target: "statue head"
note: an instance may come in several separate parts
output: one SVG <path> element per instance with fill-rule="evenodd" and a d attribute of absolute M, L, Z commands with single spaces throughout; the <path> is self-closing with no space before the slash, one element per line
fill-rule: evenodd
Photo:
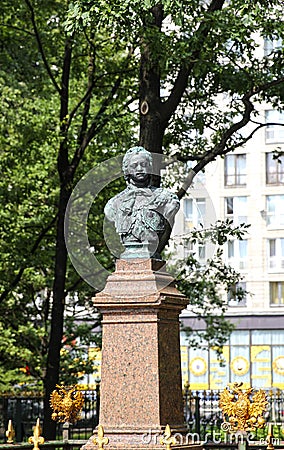
<path fill-rule="evenodd" d="M 122 168 L 124 175 L 124 177 L 128 183 L 134 184 L 138 186 L 145 186 L 149 184 L 151 178 L 152 168 L 153 162 L 151 153 L 142 147 L 131 147 L 126 153 L 123 159 Z"/>

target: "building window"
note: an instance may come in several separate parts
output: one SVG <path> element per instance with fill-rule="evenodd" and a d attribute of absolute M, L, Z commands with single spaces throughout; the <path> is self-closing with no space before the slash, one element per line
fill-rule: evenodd
<path fill-rule="evenodd" d="M 227 244 L 227 258 L 228 264 L 235 268 L 235 269 L 240 270 L 246 269 L 247 265 L 247 240 L 229 240 Z"/>
<path fill-rule="evenodd" d="M 238 306 L 242 307 L 246 306 L 246 299 L 247 301 L 246 294 L 246 283 L 244 282 L 239 282 L 230 287 L 230 289 L 228 293 L 228 306 L 233 307 Z"/>
<path fill-rule="evenodd" d="M 276 238 L 272 239 L 268 239 L 268 265 L 269 269 L 278 270 L 283 271 L 284 267 L 284 238 Z"/>
<path fill-rule="evenodd" d="M 284 184 L 284 157 L 274 158 L 274 154 L 272 153 L 267 153 L 266 156 L 266 184 L 280 185 Z"/>
<path fill-rule="evenodd" d="M 267 56 L 271 55 L 272 52 L 276 50 L 280 50 L 282 47 L 282 40 L 281 38 L 277 39 L 273 39 L 265 38 L 264 41 L 264 55 Z"/>
<path fill-rule="evenodd" d="M 246 154 L 231 154 L 225 156 L 225 186 L 246 186 Z"/>
<path fill-rule="evenodd" d="M 197 260 L 201 263 L 205 263 L 206 257 L 206 248 L 204 244 L 202 243 L 193 243 L 189 241 L 185 244 L 184 245 L 184 256 L 187 257 L 190 255 L 194 255 Z"/>
<path fill-rule="evenodd" d="M 204 222 L 206 210 L 206 203 L 205 198 L 200 198 L 194 199 L 190 198 L 192 199 L 184 199 L 184 207 L 185 227 L 186 229 L 190 229 L 194 227 L 197 228 L 201 225 L 204 226 Z"/>
<path fill-rule="evenodd" d="M 280 306 L 284 305 L 284 281 L 280 281 L 276 282 L 270 282 L 270 304 L 272 305 L 276 305 Z"/>
<path fill-rule="evenodd" d="M 267 214 L 267 225 L 272 227 L 275 228 L 283 227 L 284 225 L 284 195 L 270 195 L 272 196 L 267 196 L 267 208 L 266 206 Z"/>
<path fill-rule="evenodd" d="M 184 231 L 186 232 L 194 228 L 204 227 L 205 218 L 206 210 L 206 198 L 199 198 L 195 199 L 191 198 L 192 199 L 184 199 L 183 203 L 184 211 Z M 184 256 L 186 257 L 192 254 L 201 262 L 205 262 L 206 256 L 206 249 L 204 243 L 193 243 L 189 241 L 184 244 Z"/>
<path fill-rule="evenodd" d="M 227 218 L 233 221 L 234 225 L 239 225 L 242 223 L 247 223 L 247 197 L 243 196 L 239 196 L 241 197 L 226 197 L 225 200 L 225 218 Z"/>
<path fill-rule="evenodd" d="M 284 141 L 284 113 L 280 111 L 276 110 L 269 110 L 265 111 L 265 120 L 267 124 L 265 130 L 265 139 L 266 143 L 283 143 Z"/>

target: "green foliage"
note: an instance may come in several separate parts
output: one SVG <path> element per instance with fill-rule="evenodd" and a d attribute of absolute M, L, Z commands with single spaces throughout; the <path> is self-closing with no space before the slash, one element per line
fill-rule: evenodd
<path fill-rule="evenodd" d="M 41 368 L 42 360 L 40 356 L 40 340 L 41 330 L 35 330 L 32 325 L 22 326 L 14 330 L 11 328 L 4 328 L 2 320 L 0 326 L 0 354 L 1 358 L 0 377 L 0 392 L 5 392 L 24 387 L 29 389 L 38 390 L 42 389 L 41 383 L 39 382 L 38 373 L 41 373 Z M 30 339 L 35 347 L 31 348 L 29 344 Z M 33 367 L 34 372 L 30 373 L 30 367 Z M 18 338 L 20 334 L 21 339 Z"/>
<path fill-rule="evenodd" d="M 46 374 L 46 361 L 49 345 L 54 278 L 54 264 L 56 253 L 56 228 L 60 187 L 58 168 L 58 151 L 63 140 L 67 141 L 69 161 L 73 159 L 84 134 L 83 126 L 96 120 L 96 125 L 101 131 L 100 137 L 94 139 L 81 159 L 81 164 L 72 182 L 74 186 L 81 176 L 97 164 L 131 144 L 132 137 L 128 130 L 136 124 L 127 107 L 133 87 L 127 74 L 132 64 L 126 53 L 113 52 L 113 47 L 101 30 L 96 33 L 78 33 L 74 41 L 70 72 L 69 116 L 65 121 L 66 133 L 62 136 L 62 123 L 60 119 L 61 99 L 60 82 L 65 69 L 63 63 L 67 37 L 63 28 L 63 19 L 66 14 L 66 5 L 55 0 L 42 3 L 14 1 L 12 6 L 4 0 L 2 13 L 3 21 L 0 28 L 0 38 L 2 46 L 0 77 L 1 94 L 0 135 L 0 165 L 2 176 L 0 182 L 0 201 L 3 206 L 0 211 L 1 264 L 0 269 L 0 328 L 4 330 L 1 339 L 0 390 L 6 390 L 22 384 L 41 387 Z M 72 352 L 64 352 L 61 356 L 63 381 L 76 380 L 76 373 L 93 371 L 93 364 L 79 348 L 90 344 L 100 345 L 100 334 L 93 329 L 97 324 L 97 314 L 90 301 L 95 292 L 79 278 L 72 265 L 68 262 L 65 283 L 66 322 L 64 340 L 70 333 L 69 314 L 72 310 L 72 335 L 76 345 L 72 347 Z M 111 194 L 109 190 L 100 196 L 100 203 L 93 204 L 90 226 L 97 233 L 91 237 L 100 250 L 98 257 L 107 266 L 112 266 L 112 259 L 103 243 L 103 234 L 95 228 L 102 216 L 103 205 Z M 115 91 L 115 100 L 110 96 L 113 84 L 118 81 L 123 67 L 123 74 L 120 89 Z M 93 83 L 88 112 L 85 98 L 86 90 Z M 93 316 L 93 321 L 87 327 L 81 323 L 83 310 L 83 320 Z M 29 366 L 29 375 L 20 369 Z M 36 32 L 43 51 L 39 51 Z M 93 60 L 93 74 L 90 64 Z"/>
<path fill-rule="evenodd" d="M 225 222 L 217 221 L 217 223 L 206 229 L 197 230 L 193 229 L 183 240 L 204 245 L 208 242 L 216 244 L 217 249 L 213 257 L 202 264 L 198 261 L 197 257 L 193 252 L 185 261 L 181 260 L 176 262 L 172 269 L 174 273 L 178 273 L 178 286 L 180 290 L 189 300 L 189 310 L 197 319 L 205 324 L 204 331 L 196 331 L 189 327 L 182 325 L 182 330 L 186 332 L 189 343 L 192 348 L 214 348 L 220 361 L 222 362 L 222 347 L 227 341 L 235 326 L 226 319 L 225 315 L 227 308 L 227 297 L 233 287 L 235 287 L 241 278 L 240 274 L 233 268 L 224 263 L 223 252 L 222 246 L 231 238 L 235 238 L 242 239 L 250 226 L 243 224 L 235 228 L 230 220 Z M 236 288 L 236 300 L 241 301 L 247 293 L 242 288 Z"/>
<path fill-rule="evenodd" d="M 208 7 L 208 2 L 196 1 L 163 1 L 158 3 L 151 1 L 138 2 L 134 0 L 114 3 L 77 0 L 70 5 L 66 23 L 68 30 L 81 29 L 89 29 L 95 23 L 97 27 L 101 26 L 111 37 L 112 44 L 124 52 L 130 45 L 133 49 L 133 60 L 138 64 L 138 57 L 147 45 L 151 53 L 151 61 L 159 65 L 160 83 L 170 95 L 179 70 L 185 66 L 189 71 L 187 86 L 177 109 L 171 117 L 164 144 L 165 150 L 171 154 L 174 145 L 179 147 L 179 153 L 186 158 L 202 157 L 205 147 L 207 152 L 213 149 L 238 116 L 244 112 L 241 97 L 247 92 L 255 88 L 255 101 L 271 98 L 274 90 L 273 86 L 267 89 L 269 83 L 273 83 L 277 77 L 282 77 L 282 51 L 273 53 L 269 58 L 259 53 L 263 38 L 283 38 L 282 6 L 280 1 L 240 2 L 226 3 L 214 12 Z M 228 140 L 226 148 L 240 146 L 244 141 L 242 136 L 236 134 Z M 154 10 L 159 6 L 163 27 L 155 26 Z M 228 95 L 228 107 L 220 111 L 220 94 Z M 276 105 L 282 102 L 277 86 L 275 98 Z M 258 92 L 255 86 L 264 86 Z"/>
<path fill-rule="evenodd" d="M 138 141 L 152 151 L 157 151 L 183 163 L 193 161 L 193 172 L 177 179 L 182 197 L 191 182 L 191 175 L 198 172 L 215 159 L 243 145 L 249 138 L 241 131 L 248 122 L 254 127 L 252 134 L 264 125 L 263 119 L 258 113 L 258 104 L 264 100 L 279 108 L 283 108 L 283 47 L 265 56 L 261 50 L 264 38 L 284 39 L 283 0 L 237 0 L 232 2 L 193 0 L 119 0 L 114 2 L 90 0 L 75 0 L 69 3 L 58 0 L 3 0 L 1 4 L 0 111 L 0 201 L 3 206 L 0 211 L 0 329 L 4 330 L 0 342 L 1 361 L 0 377 L 11 386 L 29 377 L 19 370 L 29 362 L 31 380 L 39 383 L 44 379 L 51 324 L 51 310 L 55 295 L 54 283 L 61 277 L 66 307 L 64 337 L 78 343 L 61 358 L 66 379 L 73 380 L 77 372 L 92 370 L 92 365 L 79 350 L 79 344 L 87 345 L 91 331 L 74 314 L 85 307 L 87 316 L 97 317 L 91 302 L 94 291 L 81 280 L 68 261 L 66 272 L 55 272 L 54 266 L 58 251 L 56 244 L 56 228 L 61 195 L 65 188 L 71 190 L 83 174 L 102 161 L 118 154 Z M 203 302 L 196 306 L 196 313 L 207 321 L 206 339 L 211 343 L 216 329 L 221 331 L 215 345 L 221 346 L 229 331 L 221 315 L 215 318 L 212 312 L 217 305 L 224 312 L 218 291 L 237 279 L 237 275 L 221 264 L 221 256 L 219 252 L 206 269 L 192 259 L 181 266 L 183 277 L 191 276 L 190 286 Z M 91 210 L 88 223 L 90 240 L 104 266 L 111 268 L 114 262 L 105 245 L 102 233 L 103 204 L 120 188 L 119 183 L 101 192 Z M 190 236 L 193 241 L 211 236 L 220 246 L 226 241 L 229 223 L 218 223 L 216 228 Z M 149 105 L 149 118 L 137 113 L 138 103 L 146 99 Z M 242 231 L 234 229 L 234 236 L 240 238 Z M 186 292 L 186 282 L 180 280 L 181 289 Z M 75 318 L 70 329 L 69 320 L 72 313 Z M 188 268 L 192 269 L 195 276 L 188 274 Z"/>
<path fill-rule="evenodd" d="M 233 238 L 242 239 L 245 235 L 249 229 L 250 225 L 243 223 L 236 227 L 231 219 L 223 220 L 217 220 L 213 226 L 212 224 L 209 228 L 194 229 L 190 232 L 190 236 L 185 238 L 185 240 L 190 240 L 193 244 L 198 243 L 204 243 L 209 241 L 220 246 L 226 243 L 229 237 Z"/>

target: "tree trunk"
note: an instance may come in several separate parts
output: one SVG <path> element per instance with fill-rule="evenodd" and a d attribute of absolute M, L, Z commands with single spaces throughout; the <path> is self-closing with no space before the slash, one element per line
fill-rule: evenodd
<path fill-rule="evenodd" d="M 67 37 L 65 44 L 65 50 L 63 64 L 60 94 L 60 131 L 61 139 L 57 161 L 57 167 L 60 180 L 60 191 L 58 209 L 58 215 L 56 235 L 56 246 L 52 306 L 50 336 L 47 359 L 46 372 L 44 380 L 45 395 L 44 402 L 44 422 L 43 427 L 44 437 L 48 440 L 54 440 L 56 436 L 56 423 L 51 419 L 50 394 L 59 382 L 60 364 L 60 352 L 62 344 L 64 319 L 65 297 L 66 270 L 67 266 L 67 249 L 65 244 L 64 231 L 64 222 L 67 205 L 71 194 L 72 176 L 70 172 L 68 153 L 68 119 L 69 87 L 73 37 Z"/>
<path fill-rule="evenodd" d="M 153 48 L 152 42 L 142 38 L 141 44 L 140 76 L 139 99 L 140 121 L 140 131 L 139 144 L 152 153 L 163 155 L 163 150 L 162 146 L 166 123 L 162 123 L 161 116 L 160 77 L 160 68 L 159 61 L 158 48 Z M 152 23 L 150 24 L 145 21 L 145 26 L 155 29 L 158 34 L 160 33 L 163 17 L 163 6 L 159 4 L 151 9 L 152 17 Z M 159 158 L 154 158 L 154 169 L 153 184 L 159 187 L 160 181 L 159 173 L 160 171 L 160 163 Z"/>
<path fill-rule="evenodd" d="M 159 113 L 155 111 L 150 111 L 145 115 L 141 114 L 140 125 L 140 137 L 139 141 L 140 145 L 144 147 L 144 148 L 152 153 L 156 153 L 161 154 L 164 152 L 162 147 L 164 134 L 165 129 L 161 122 L 161 119 Z M 148 107 L 152 109 L 152 105 Z"/>
<path fill-rule="evenodd" d="M 56 424 L 51 418 L 52 411 L 49 402 L 51 393 L 59 382 L 60 366 L 60 352 L 62 343 L 63 331 L 65 296 L 65 289 L 67 258 L 67 251 L 64 236 L 64 222 L 65 212 L 70 195 L 70 191 L 65 184 L 61 186 L 59 202 L 59 209 L 57 225 L 56 242 L 55 271 L 55 275 L 53 287 L 53 301 L 51 317 L 51 323 L 50 338 L 48 350 L 46 374 L 44 382 L 45 391 L 44 406 L 44 416 L 43 431 L 45 439 L 50 440 L 54 440 L 56 436 Z"/>

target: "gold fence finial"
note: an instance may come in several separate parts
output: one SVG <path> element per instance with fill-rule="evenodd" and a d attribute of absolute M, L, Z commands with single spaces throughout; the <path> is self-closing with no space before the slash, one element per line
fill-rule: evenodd
<path fill-rule="evenodd" d="M 29 437 L 28 442 L 34 444 L 33 450 L 39 450 L 39 444 L 43 444 L 44 443 L 44 439 L 41 435 L 42 430 L 40 426 L 40 419 L 38 418 L 35 426 L 33 429 L 33 436 Z"/>
<path fill-rule="evenodd" d="M 164 434 L 162 438 L 161 437 L 160 442 L 162 445 L 166 445 L 166 450 L 170 450 L 172 445 L 174 445 L 176 444 L 176 440 L 174 436 L 171 435 L 171 430 L 169 425 L 167 424 L 165 428 Z"/>
<path fill-rule="evenodd" d="M 267 444 L 268 444 L 266 448 L 268 450 L 274 450 L 273 439 L 273 425 L 274 424 L 270 423 L 268 425 L 268 434 L 266 440 Z"/>
<path fill-rule="evenodd" d="M 8 443 L 12 443 L 14 442 L 15 432 L 12 424 L 12 420 L 10 419 L 8 423 L 8 428 L 6 432 L 7 442 Z"/>
<path fill-rule="evenodd" d="M 106 445 L 109 443 L 109 439 L 106 437 L 104 437 L 104 430 L 102 425 L 98 425 L 97 432 L 97 438 L 96 436 L 93 440 L 94 444 L 98 445 L 99 450 L 103 449 L 104 445 Z"/>

